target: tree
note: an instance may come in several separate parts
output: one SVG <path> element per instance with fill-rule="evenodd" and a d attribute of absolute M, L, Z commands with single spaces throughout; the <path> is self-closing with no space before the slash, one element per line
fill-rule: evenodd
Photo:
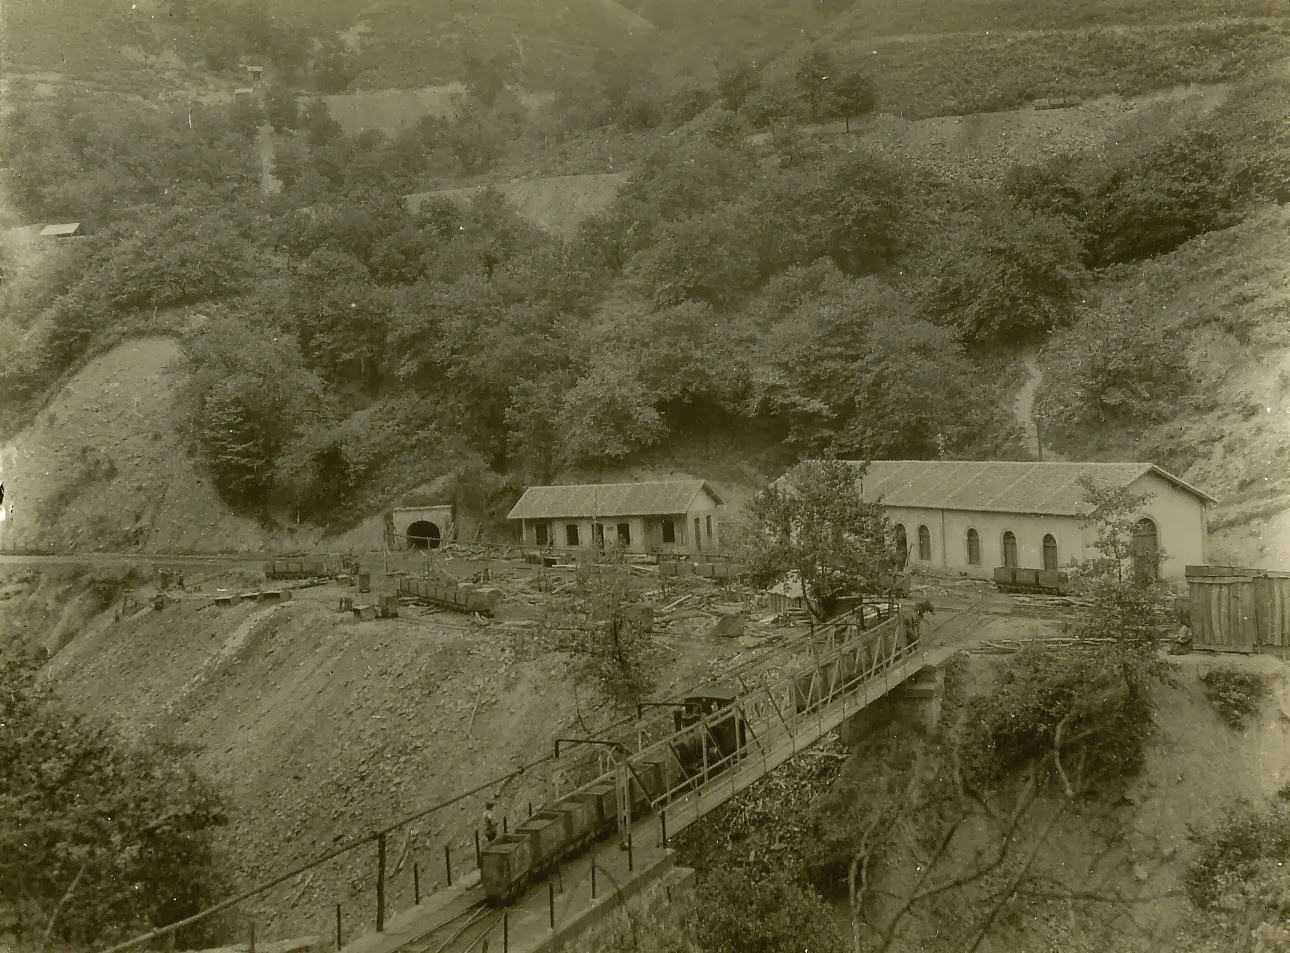
<path fill-rule="evenodd" d="M 812 43 L 808 50 L 798 65 L 795 75 L 798 92 L 805 104 L 807 114 L 813 118 L 822 118 L 828 113 L 831 87 L 837 82 L 836 65 L 826 51 L 818 43 Z"/>
<path fill-rule="evenodd" d="M 1082 246 L 1062 220 L 1026 210 L 1002 206 L 964 219 L 938 232 L 922 259 L 919 270 L 926 276 L 922 295 L 925 312 L 936 322 L 955 328 L 963 342 L 1034 339 L 1071 324 L 1088 281 L 1081 262 Z"/>
<path fill-rule="evenodd" d="M 1153 648 L 1165 637 L 1172 613 L 1170 588 L 1160 579 L 1160 565 L 1166 554 L 1157 547 L 1152 553 L 1140 550 L 1139 534 L 1141 513 L 1152 494 L 1135 494 L 1121 488 L 1099 486 L 1092 477 L 1086 476 L 1078 481 L 1084 494 L 1080 515 L 1084 527 L 1095 529 L 1097 533 L 1093 546 L 1103 557 L 1095 565 L 1085 567 L 1085 574 L 1093 585 L 1093 595 L 1098 608 L 1088 614 L 1080 629 L 1084 636 L 1094 638 L 1111 637 L 1123 643 Z"/>
<path fill-rule="evenodd" d="M 210 322 L 204 332 L 185 346 L 185 364 L 189 374 L 180 406 L 187 412 L 190 432 L 202 456 L 210 466 L 216 487 L 228 502 L 241 510 L 254 510 L 266 502 L 275 482 L 275 468 L 307 421 L 324 406 L 322 382 L 306 369 L 296 341 L 283 335 L 269 341 L 242 320 L 224 319 Z"/>
<path fill-rule="evenodd" d="M 784 873 L 758 879 L 734 871 L 716 871 L 703 882 L 690 929 L 699 948 L 707 953 L 775 953 L 804 950 L 814 953 L 844 953 L 846 948 L 827 907 L 819 897 Z"/>
<path fill-rule="evenodd" d="M 738 111 L 758 87 L 760 81 L 758 69 L 751 61 L 744 59 L 736 59 L 726 63 L 718 70 L 717 89 L 726 108 L 732 111 Z"/>
<path fill-rule="evenodd" d="M 240 56 L 237 44 L 231 38 L 220 36 L 212 39 L 205 53 L 205 62 L 208 70 L 215 72 L 228 72 L 237 68 Z"/>
<path fill-rule="evenodd" d="M 347 46 L 337 38 L 328 38 L 314 56 L 312 71 L 315 85 L 320 92 L 331 94 L 344 93 L 361 72 Z"/>
<path fill-rule="evenodd" d="M 20 945 L 79 947 L 106 943 L 185 918 L 219 900 L 226 886 L 213 835 L 227 820 L 221 797 L 191 766 L 191 752 L 170 744 L 125 744 L 97 722 L 64 710 L 37 678 L 45 656 L 12 639 L 0 647 L 0 749 L 0 858 L 0 909 L 12 913 Z M 208 924 L 179 934 L 185 945 L 208 945 L 221 939 Z"/>
<path fill-rule="evenodd" d="M 1235 223 L 1233 183 L 1228 174 L 1228 152 L 1226 144 L 1214 131 L 1192 128 L 1163 139 L 1154 136 L 1100 170 L 1089 192 L 1089 254 L 1092 267 L 1135 261 L 1171 251 L 1197 235 Z"/>
<path fill-rule="evenodd" d="M 273 19 L 262 2 L 255 0 L 243 0 L 231 11 L 241 37 L 258 52 L 267 53 L 274 45 L 277 29 Z"/>
<path fill-rule="evenodd" d="M 514 52 L 509 48 L 491 51 L 474 48 L 465 52 L 462 58 L 463 82 L 469 93 L 487 108 L 493 107 L 512 80 L 515 66 Z"/>
<path fill-rule="evenodd" d="M 1173 616 L 1171 588 L 1158 575 L 1163 552 L 1146 553 L 1138 551 L 1136 538 L 1140 515 L 1151 494 L 1135 494 L 1124 488 L 1098 486 L 1091 476 L 1079 480 L 1084 495 L 1080 514 L 1084 526 L 1098 531 L 1093 545 L 1103 559 L 1083 567 L 1084 587 L 1090 606 L 1075 631 L 1084 639 L 1112 639 L 1108 657 L 1128 690 L 1127 717 L 1151 723 L 1153 710 L 1148 690 L 1152 681 L 1170 683 L 1172 679 L 1166 663 L 1159 656 L 1159 645 L 1164 639 Z"/>
<path fill-rule="evenodd" d="M 893 568 L 891 533 L 880 504 L 862 501 L 856 488 L 868 465 L 837 461 L 806 461 L 793 470 L 783 486 L 773 484 L 751 501 L 747 507 L 748 533 L 743 547 L 750 572 L 764 583 L 794 572 L 800 581 L 807 606 L 818 619 L 832 616 L 839 597 L 850 592 L 878 591 L 878 575 Z"/>
<path fill-rule="evenodd" d="M 299 119 L 299 107 L 295 93 L 285 86 L 273 85 L 265 92 L 265 105 L 266 115 L 275 132 L 281 133 L 288 130 L 293 130 L 297 127 Z"/>
<path fill-rule="evenodd" d="M 653 399 L 633 368 L 625 360 L 614 362 L 601 362 L 592 367 L 566 395 L 557 421 L 565 437 L 570 462 L 620 460 L 637 450 L 651 445 L 661 438 L 665 429 Z"/>
<path fill-rule="evenodd" d="M 563 437 L 557 422 L 569 382 L 561 376 L 538 381 L 524 380 L 512 386 L 509 405 L 506 410 L 508 463 L 527 485 L 547 485 L 553 482 L 565 458 Z"/>
<path fill-rule="evenodd" d="M 909 229 L 906 223 L 911 190 L 903 169 L 882 157 L 862 151 L 850 152 L 827 167 L 821 181 L 806 185 L 796 213 L 789 208 L 788 228 L 831 257 L 844 272 L 851 275 L 869 274 L 882 270 L 898 258 L 910 242 Z"/>
<path fill-rule="evenodd" d="M 280 138 L 274 149 L 273 175 L 281 182 L 285 188 L 290 189 L 301 181 L 310 167 L 310 154 L 306 145 L 293 135 L 288 135 Z"/>
<path fill-rule="evenodd" d="M 506 141 L 503 131 L 494 114 L 471 102 L 458 99 L 455 105 L 456 118 L 447 125 L 444 134 L 445 143 L 457 158 L 465 175 L 472 175 L 486 171 L 501 157 L 506 147 Z"/>
<path fill-rule="evenodd" d="M 251 99 L 238 97 L 228 106 L 228 113 L 232 128 L 245 139 L 253 139 L 258 132 L 259 127 L 264 118 L 264 113 L 260 104 Z"/>
<path fill-rule="evenodd" d="M 1280 789 L 1277 799 L 1263 805 L 1240 799 L 1207 824 L 1189 825 L 1188 838 L 1198 848 L 1186 874 L 1187 895 L 1204 919 L 1203 928 L 1218 941 L 1215 945 L 1195 948 L 1208 950 L 1231 950 L 1246 953 L 1283 953 L 1290 948 L 1290 931 L 1286 923 L 1286 900 L 1290 885 L 1290 873 L 1286 869 L 1290 856 L 1290 807 L 1286 803 L 1287 788 Z"/>
<path fill-rule="evenodd" d="M 320 98 L 315 98 L 306 104 L 303 111 L 301 127 L 310 146 L 319 147 L 342 136 L 343 130 L 339 123 L 331 115 L 325 101 Z"/>
<path fill-rule="evenodd" d="M 1095 309 L 1087 310 L 1071 327 L 1052 336 L 1040 354 L 1045 377 L 1037 398 L 1036 412 L 1045 422 L 1045 429 L 1058 447 L 1092 427 L 1113 423 L 1143 426 L 1167 415 L 1193 383 L 1186 341 L 1162 316 L 1158 307 L 1133 307 L 1110 299 Z"/>
<path fill-rule="evenodd" d="M 662 307 L 670 307 L 686 301 L 701 301 L 718 308 L 731 307 L 759 285 L 764 274 L 764 264 L 758 248 L 757 236 L 761 225 L 751 208 L 741 205 L 726 205 L 680 220 L 666 223 L 658 230 L 649 249 L 639 256 L 636 263 L 640 273 L 654 292 L 655 302 Z"/>
<path fill-rule="evenodd" d="M 850 71 L 840 74 L 831 89 L 828 105 L 828 113 L 831 118 L 843 117 L 848 134 L 850 117 L 869 113 L 874 109 L 877 99 L 873 84 L 867 75 L 858 71 Z"/>
<path fill-rule="evenodd" d="M 656 685 L 658 669 L 651 637 L 628 610 L 641 599 L 631 575 L 611 554 L 600 553 L 596 561 L 578 573 L 574 595 L 560 603 L 550 605 L 540 628 L 533 635 L 532 648 L 572 656 L 572 671 L 577 686 L 595 691 L 620 712 L 634 712 L 636 705 L 649 697 Z"/>

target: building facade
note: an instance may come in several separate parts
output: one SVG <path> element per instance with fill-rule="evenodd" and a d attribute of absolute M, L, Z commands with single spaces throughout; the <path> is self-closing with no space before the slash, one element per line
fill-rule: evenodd
<path fill-rule="evenodd" d="M 524 546 L 561 551 L 603 551 L 685 553 L 717 552 L 720 544 L 720 511 L 724 501 L 705 480 L 689 480 L 612 484 L 529 487 L 507 517 L 518 524 Z"/>
<path fill-rule="evenodd" d="M 856 486 L 863 500 L 881 503 L 896 533 L 898 550 L 909 569 L 947 571 L 991 579 L 995 568 L 1057 569 L 1102 556 L 1095 548 L 1097 527 L 1085 526 L 1079 514 L 1085 507 L 1080 479 L 1089 476 L 1100 485 L 1150 495 L 1136 517 L 1135 560 L 1170 580 L 1183 580 L 1186 566 L 1203 564 L 1206 557 L 1206 508 L 1217 500 L 1151 464 L 921 461 L 873 461 Z"/>

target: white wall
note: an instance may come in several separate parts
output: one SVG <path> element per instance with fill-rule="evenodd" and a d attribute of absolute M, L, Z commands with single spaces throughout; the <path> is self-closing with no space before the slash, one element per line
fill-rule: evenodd
<path fill-rule="evenodd" d="M 1078 518 L 1067 517 L 886 507 L 889 522 L 904 524 L 910 555 L 909 568 L 942 569 L 991 579 L 994 568 L 1004 565 L 1002 534 L 1010 530 L 1017 538 L 1017 565 L 1022 568 L 1043 568 L 1043 538 L 1048 533 L 1056 538 L 1058 563 L 1063 569 L 1075 559 L 1093 559 L 1102 555 L 1092 547 L 1097 536 L 1095 527 L 1084 528 Z M 1129 487 L 1132 493 L 1154 493 L 1140 514 L 1156 523 L 1158 544 L 1167 554 L 1160 569 L 1165 579 L 1184 579 L 1186 565 L 1204 564 L 1206 548 L 1206 515 L 1201 501 L 1155 474 L 1147 474 Z M 975 527 L 980 537 L 981 565 L 973 566 L 968 563 L 967 530 Z M 919 559 L 918 526 L 927 525 L 931 539 L 931 560 Z"/>
<path fill-rule="evenodd" d="M 686 515 L 686 529 L 687 549 L 698 552 L 718 552 L 720 548 L 720 515 L 721 507 L 704 491 L 697 498 Z M 696 547 L 694 537 L 694 520 L 699 519 L 700 539 Z M 710 533 L 708 522 L 710 517 L 711 524 Z"/>
<path fill-rule="evenodd" d="M 1207 530 L 1205 509 L 1200 500 L 1153 473 L 1148 473 L 1129 487 L 1131 493 L 1150 493 L 1154 495 L 1143 508 L 1142 515 L 1152 519 L 1157 526 L 1158 544 L 1166 553 L 1162 565 L 1162 575 L 1168 579 L 1184 579 L 1186 565 L 1201 565 L 1205 563 Z"/>
<path fill-rule="evenodd" d="M 977 512 L 947 511 L 889 507 L 886 514 L 893 525 L 899 522 L 905 526 L 911 556 L 909 568 L 944 569 L 990 579 L 995 568 L 1004 565 L 1003 534 L 1010 530 L 1017 539 L 1017 565 L 1023 568 L 1043 568 L 1043 541 L 1046 534 L 1052 534 L 1057 542 L 1058 566 L 1068 565 L 1073 557 L 1083 558 L 1084 542 L 1079 521 L 1071 518 Z M 967 533 L 974 528 L 979 535 L 981 563 L 975 566 L 968 563 Z M 918 529 L 919 525 L 927 525 L 931 538 L 931 560 L 919 560 Z"/>
<path fill-rule="evenodd" d="M 717 552 L 720 544 L 720 507 L 704 492 L 696 501 L 694 506 L 686 514 L 666 517 L 605 517 L 600 521 L 604 527 L 606 548 L 619 548 L 617 529 L 619 522 L 629 524 L 630 545 L 628 551 L 642 553 L 658 550 L 665 552 Z M 524 519 L 522 523 L 523 542 L 525 546 L 537 547 L 537 525 L 542 522 L 549 527 L 550 537 L 556 550 L 591 550 L 593 546 L 593 532 L 591 519 L 567 519 L 533 520 Z M 666 519 L 672 521 L 675 529 L 674 543 L 664 543 L 661 522 Z M 578 526 L 579 544 L 575 547 L 568 545 L 565 527 L 570 524 Z M 694 540 L 694 521 L 699 520 L 701 535 L 700 545 L 696 548 Z M 707 519 L 711 517 L 711 540 L 709 539 Z"/>

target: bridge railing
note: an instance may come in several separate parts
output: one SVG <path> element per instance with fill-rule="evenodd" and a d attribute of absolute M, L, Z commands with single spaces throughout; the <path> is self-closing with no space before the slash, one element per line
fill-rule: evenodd
<path fill-rule="evenodd" d="M 909 639 L 899 616 L 893 616 L 876 628 L 854 635 L 829 653 L 819 655 L 811 666 L 745 692 L 732 705 L 647 744 L 623 760 L 623 767 L 604 772 L 569 792 L 572 797 L 605 784 L 618 785 L 622 800 L 624 783 L 648 795 L 652 811 L 664 810 L 678 800 L 698 799 L 728 783 L 735 786 L 735 765 L 760 752 L 763 770 L 770 767 L 769 754 L 787 743 L 792 753 L 815 742 L 824 732 L 825 715 L 858 711 L 903 681 L 910 672 L 901 672 L 894 685 L 890 679 L 897 669 L 921 656 L 918 638 Z M 715 739 L 720 733 L 736 740 L 733 750 L 723 756 Z M 623 782 L 624 768 L 631 778 Z M 747 737 L 740 738 L 741 725 Z"/>

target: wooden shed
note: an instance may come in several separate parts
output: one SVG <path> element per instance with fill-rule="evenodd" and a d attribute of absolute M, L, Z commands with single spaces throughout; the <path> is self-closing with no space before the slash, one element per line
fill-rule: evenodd
<path fill-rule="evenodd" d="M 1285 657 L 1290 654 L 1290 573 L 1258 569 L 1211 566 L 1186 566 L 1186 572 L 1190 593 L 1190 618 L 1193 648 L 1210 651 L 1271 654 Z"/>

